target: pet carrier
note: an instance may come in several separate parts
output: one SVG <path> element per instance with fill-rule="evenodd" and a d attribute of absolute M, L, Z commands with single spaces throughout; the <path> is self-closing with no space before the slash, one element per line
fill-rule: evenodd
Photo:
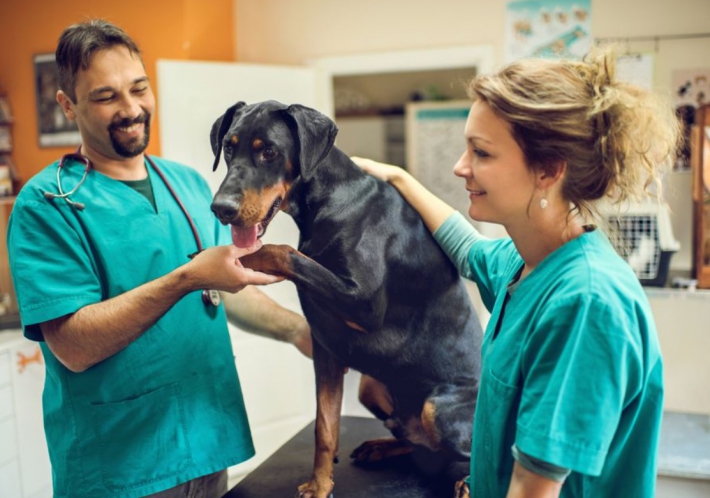
<path fill-rule="evenodd" d="M 668 207 L 661 203 L 649 201 L 648 202 L 628 204 L 619 208 L 609 208 L 603 211 L 609 226 L 609 237 L 616 250 L 629 264 L 643 285 L 662 287 L 666 285 L 671 257 L 680 248 L 680 244 L 673 236 Z"/>

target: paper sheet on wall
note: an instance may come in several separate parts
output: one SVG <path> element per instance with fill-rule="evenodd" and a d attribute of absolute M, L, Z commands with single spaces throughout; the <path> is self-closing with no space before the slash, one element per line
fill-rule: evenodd
<path fill-rule="evenodd" d="M 649 90 L 653 90 L 653 82 L 654 62 L 653 55 L 649 54 L 631 54 L 620 56 L 617 61 L 617 71 L 616 76 L 618 80 L 634 84 Z"/>
<path fill-rule="evenodd" d="M 468 213 L 470 203 L 465 187 L 465 180 L 454 175 L 453 168 L 466 148 L 464 130 L 471 103 L 467 101 L 454 101 L 452 102 L 440 102 L 408 104 L 406 108 L 407 144 L 407 163 L 410 173 L 418 179 L 426 188 L 462 214 L 470 221 Z M 486 236 L 495 237 L 503 236 L 506 232 L 500 226 L 483 223 L 473 222 L 474 226 Z"/>

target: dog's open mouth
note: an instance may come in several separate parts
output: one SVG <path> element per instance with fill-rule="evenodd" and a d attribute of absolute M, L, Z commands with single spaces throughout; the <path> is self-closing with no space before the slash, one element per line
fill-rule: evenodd
<path fill-rule="evenodd" d="M 268 225 L 278 211 L 283 199 L 279 195 L 273 203 L 262 221 L 250 227 L 239 227 L 231 224 L 231 232 L 233 244 L 238 247 L 245 248 L 251 247 L 255 243 L 257 239 L 262 237 L 265 233 Z"/>

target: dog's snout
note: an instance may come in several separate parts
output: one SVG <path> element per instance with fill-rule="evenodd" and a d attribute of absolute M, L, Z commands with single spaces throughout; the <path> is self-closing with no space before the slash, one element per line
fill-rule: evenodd
<path fill-rule="evenodd" d="M 236 219 L 239 211 L 239 203 L 229 198 L 220 198 L 218 197 L 213 200 L 211 207 L 212 211 L 222 224 L 228 224 Z"/>

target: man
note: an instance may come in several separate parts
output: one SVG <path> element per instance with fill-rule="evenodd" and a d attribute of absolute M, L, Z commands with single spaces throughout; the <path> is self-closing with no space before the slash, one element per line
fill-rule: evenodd
<path fill-rule="evenodd" d="M 205 181 L 190 168 L 145 154 L 155 102 L 138 47 L 122 30 L 100 19 L 71 26 L 61 34 L 56 54 L 60 83 L 57 99 L 67 117 L 77 123 L 83 141 L 78 153 L 51 165 L 30 180 L 18 196 L 9 224 L 8 241 L 11 267 L 26 337 L 41 342 L 48 372 L 43 398 L 45 428 L 52 465 L 55 497 L 182 496 L 202 488 L 205 496 L 220 496 L 226 492 L 226 468 L 250 458 L 254 452 L 224 314 L 247 328 L 297 345 L 301 351 L 310 356 L 310 333 L 304 318 L 281 308 L 248 284 L 266 285 L 279 279 L 243 268 L 237 259 L 260 248 L 259 242 L 247 250 L 236 248 L 210 211 L 211 195 Z M 216 294 L 202 290 L 221 290 L 226 306 L 217 305 Z"/>

